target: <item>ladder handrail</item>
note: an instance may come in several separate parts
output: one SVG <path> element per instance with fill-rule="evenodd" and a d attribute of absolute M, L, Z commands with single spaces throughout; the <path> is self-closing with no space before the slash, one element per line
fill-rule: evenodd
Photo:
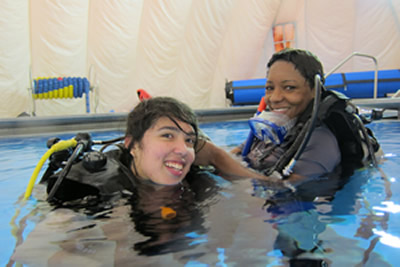
<path fill-rule="evenodd" d="M 329 76 L 335 71 L 341 67 L 345 63 L 353 57 L 356 56 L 366 57 L 371 59 L 373 60 L 375 65 L 374 80 L 374 92 L 373 97 L 374 99 L 377 98 L 377 94 L 378 78 L 378 63 L 376 58 L 370 55 L 357 52 L 354 52 L 351 54 L 334 67 L 332 70 L 325 74 L 325 79 Z"/>

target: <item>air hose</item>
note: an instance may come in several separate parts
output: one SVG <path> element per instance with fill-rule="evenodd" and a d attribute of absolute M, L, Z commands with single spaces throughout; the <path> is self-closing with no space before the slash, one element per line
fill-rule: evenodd
<path fill-rule="evenodd" d="M 283 170 L 283 175 L 287 176 L 291 174 L 293 168 L 300 156 L 304 150 L 308 142 L 315 127 L 318 115 L 318 111 L 319 107 L 321 91 L 321 79 L 320 75 L 316 74 L 314 79 L 315 83 L 315 95 L 313 104 L 313 108 L 310 120 L 309 119 L 310 122 L 308 126 L 306 134 L 300 146 L 293 157 L 288 164 Z"/>
<path fill-rule="evenodd" d="M 79 141 L 76 146 L 72 154 L 68 160 L 65 166 L 60 173 L 57 178 L 55 183 L 51 189 L 48 195 L 47 201 L 48 201 L 52 200 L 59 187 L 60 187 L 61 183 L 69 171 L 72 165 L 77 158 L 85 148 L 85 144 L 80 141 Z"/>
<path fill-rule="evenodd" d="M 60 151 L 65 150 L 69 148 L 74 147 L 78 144 L 75 138 L 72 139 L 63 141 L 59 141 L 58 143 L 53 144 L 50 148 L 42 157 L 35 168 L 33 173 L 28 184 L 24 197 L 25 200 L 29 198 L 31 194 L 36 181 L 38 175 L 43 165 L 50 156 L 54 153 Z"/>

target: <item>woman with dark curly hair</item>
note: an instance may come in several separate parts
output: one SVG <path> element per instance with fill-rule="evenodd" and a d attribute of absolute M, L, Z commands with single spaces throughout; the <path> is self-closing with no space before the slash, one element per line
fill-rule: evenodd
<path fill-rule="evenodd" d="M 379 146 L 370 131 L 362 137 L 359 132 L 368 132 L 357 114 L 357 110 L 349 101 L 338 94 L 323 88 L 324 78 L 323 66 L 317 57 L 311 52 L 300 49 L 285 49 L 274 54 L 267 64 L 267 77 L 264 100 L 267 108 L 257 116 L 249 120 L 254 137 L 232 150 L 232 154 L 241 155 L 251 168 L 267 176 L 264 180 L 274 187 L 283 188 L 295 190 L 296 186 L 308 181 L 331 174 L 340 165 L 345 164 L 360 167 L 368 160 L 374 160 L 374 153 L 379 150 Z M 243 176 L 247 175 L 238 165 L 228 153 L 208 142 L 202 151 L 196 155 L 196 163 L 213 165 L 226 174 Z M 370 151 L 366 156 L 365 150 Z"/>

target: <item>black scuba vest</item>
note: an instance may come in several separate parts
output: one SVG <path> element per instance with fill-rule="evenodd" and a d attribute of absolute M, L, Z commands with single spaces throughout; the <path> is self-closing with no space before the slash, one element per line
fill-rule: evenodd
<path fill-rule="evenodd" d="M 54 199 L 59 203 L 82 199 L 88 196 L 103 197 L 107 198 L 117 196 L 140 196 L 140 191 L 147 193 L 146 186 L 152 184 L 141 181 L 134 175 L 130 169 L 131 159 L 129 153 L 123 149 L 115 149 L 104 153 L 97 151 L 92 151 L 87 153 L 77 162 L 73 164 L 54 195 Z M 216 192 L 217 188 L 213 174 L 208 171 L 192 166 L 191 170 L 181 183 L 180 187 L 190 187 L 189 192 L 194 191 L 194 196 L 196 201 L 202 201 Z M 50 175 L 41 181 L 41 183 L 47 183 L 47 193 L 51 191 L 59 175 L 63 171 L 59 171 Z M 163 197 L 159 190 L 159 197 Z M 89 165 L 87 161 L 91 161 Z"/>
<path fill-rule="evenodd" d="M 347 166 L 354 168 L 359 168 L 365 165 L 367 161 L 374 157 L 374 155 L 369 155 L 368 148 L 375 153 L 379 150 L 379 145 L 371 130 L 365 127 L 363 121 L 361 121 L 357 109 L 346 96 L 335 91 L 323 89 L 320 102 L 316 126 L 324 124 L 332 131 L 337 140 L 341 155 L 341 164 Z M 299 148 L 302 141 L 306 134 L 313 107 L 312 101 L 307 107 L 305 111 L 299 118 L 297 123 L 289 132 L 285 151 L 278 161 L 270 168 L 263 173 L 270 175 L 275 171 L 281 174 L 283 170 L 289 163 Z M 363 131 L 365 134 L 363 137 Z"/>
<path fill-rule="evenodd" d="M 73 165 L 61 183 L 54 196 L 58 201 L 68 201 L 82 198 L 89 195 L 96 196 L 111 196 L 117 192 L 121 192 L 126 190 L 132 192 L 136 186 L 136 179 L 128 166 L 124 152 L 120 150 L 112 150 L 104 153 L 93 151 L 87 153 L 83 158 Z M 56 172 L 47 179 L 47 192 L 50 192 L 57 179 L 60 172 Z M 96 158 L 100 156 L 103 157 L 102 163 L 94 162 L 88 164 L 88 159 Z"/>

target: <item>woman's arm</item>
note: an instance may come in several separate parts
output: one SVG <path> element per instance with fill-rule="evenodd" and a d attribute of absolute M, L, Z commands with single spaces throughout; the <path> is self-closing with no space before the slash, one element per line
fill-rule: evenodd
<path fill-rule="evenodd" d="M 202 144 L 202 148 L 196 152 L 196 156 L 194 164 L 197 165 L 207 166 L 211 165 L 215 167 L 221 174 L 225 178 L 229 180 L 233 180 L 247 178 L 251 178 L 261 180 L 265 183 L 272 187 L 282 187 L 282 180 L 277 178 L 271 177 L 266 176 L 252 169 L 245 166 L 237 159 L 231 154 L 209 141 L 204 140 L 205 144 Z"/>
<path fill-rule="evenodd" d="M 209 166 L 210 165 L 214 166 L 221 174 L 225 178 L 229 180 L 233 180 L 247 178 L 259 179 L 264 185 L 274 189 L 283 190 L 289 189 L 293 191 L 295 190 L 294 186 L 300 184 L 305 180 L 303 176 L 295 174 L 291 174 L 289 178 L 285 180 L 279 179 L 280 178 L 266 176 L 252 169 L 245 166 L 231 154 L 227 152 L 223 149 L 217 146 L 210 141 L 202 140 L 201 149 L 196 152 L 195 165 Z"/>
<path fill-rule="evenodd" d="M 224 175 L 240 178 L 254 178 L 263 179 L 267 177 L 253 170 L 242 165 L 240 161 L 236 159 L 232 155 L 216 145 L 209 141 L 203 140 L 204 144 L 200 150 L 196 152 L 196 155 L 194 165 L 204 165 L 202 166 L 212 165 L 213 166 Z"/>

